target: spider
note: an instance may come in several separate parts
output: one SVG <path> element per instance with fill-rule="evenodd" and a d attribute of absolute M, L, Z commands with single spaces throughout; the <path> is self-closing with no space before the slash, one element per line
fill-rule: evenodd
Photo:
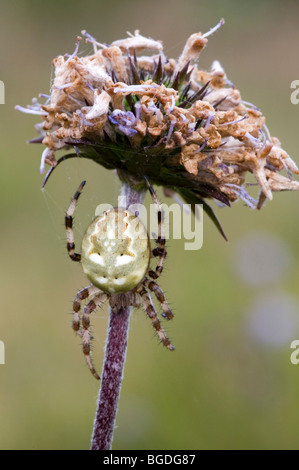
<path fill-rule="evenodd" d="M 94 367 L 91 357 L 90 315 L 108 299 L 112 311 L 116 314 L 121 308 L 130 307 L 143 307 L 163 345 L 170 350 L 175 349 L 162 327 L 148 290 L 154 293 L 163 310 L 162 316 L 168 320 L 174 317 L 162 290 L 155 281 L 161 275 L 166 257 L 165 240 L 162 236 L 162 212 L 160 203 L 151 185 L 145 176 L 146 183 L 157 208 L 158 226 L 157 247 L 151 250 L 148 233 L 139 218 L 127 209 L 117 208 L 110 209 L 94 219 L 87 229 L 82 241 L 82 254 L 76 253 L 75 248 L 73 228 L 73 215 L 79 198 L 86 182 L 82 182 L 75 194 L 66 213 L 65 222 L 68 254 L 72 261 L 81 262 L 83 270 L 92 284 L 78 292 L 73 303 L 73 320 L 72 324 L 74 331 L 82 337 L 83 352 L 90 371 L 96 379 L 101 379 Z M 150 257 L 159 259 L 154 270 L 150 268 Z M 83 310 L 82 318 L 80 318 L 82 301 L 88 301 Z"/>

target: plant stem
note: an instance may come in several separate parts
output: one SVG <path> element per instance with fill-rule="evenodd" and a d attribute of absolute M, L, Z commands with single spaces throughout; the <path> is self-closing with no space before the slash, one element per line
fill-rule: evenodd
<path fill-rule="evenodd" d="M 120 310 L 116 315 L 110 308 L 110 317 L 104 364 L 103 369 L 102 378 L 95 420 L 91 446 L 91 450 L 110 450 L 111 448 L 116 415 L 120 392 L 127 347 L 127 342 L 131 309 L 129 306 L 128 308 Z"/>
<path fill-rule="evenodd" d="M 113 435 L 120 392 L 126 355 L 131 307 L 122 308 L 115 314 L 110 307 L 109 316 L 109 324 L 103 369 L 95 419 L 91 444 L 91 450 L 110 450 L 112 446 Z M 126 197 L 125 204 L 126 208 L 134 204 L 141 204 L 144 197 L 144 192 L 135 191 L 127 184 L 123 184 L 121 192 L 122 196 Z"/>

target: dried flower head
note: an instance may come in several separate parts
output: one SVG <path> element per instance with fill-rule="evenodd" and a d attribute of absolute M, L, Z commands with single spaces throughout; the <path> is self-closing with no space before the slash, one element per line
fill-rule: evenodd
<path fill-rule="evenodd" d="M 45 162 L 52 167 L 46 176 L 45 183 L 56 165 L 66 159 L 79 156 L 91 159 L 109 169 L 117 170 L 119 177 L 137 188 L 144 184 L 144 174 L 153 184 L 165 186 L 168 195 L 179 193 L 187 203 L 201 203 L 223 235 L 222 229 L 212 209 L 206 202 L 207 198 L 215 199 L 226 205 L 240 198 L 251 208 L 261 208 L 266 199 L 272 199 L 272 191 L 299 190 L 299 183 L 292 180 L 292 173 L 299 173 L 297 166 L 282 148 L 278 139 L 271 137 L 263 115 L 257 107 L 241 98 L 240 93 L 227 77 L 219 61 L 214 61 L 209 72 L 200 70 L 197 64 L 198 56 L 208 42 L 207 38 L 223 24 L 223 20 L 206 34 L 197 33 L 190 36 L 178 60 L 165 58 L 162 42 L 141 36 L 138 30 L 126 39 L 114 41 L 111 45 L 99 43 L 85 31 L 81 32 L 93 48 L 93 54 L 83 57 L 77 55 L 81 38 L 78 37 L 74 54 L 54 58 L 55 75 L 50 96 L 39 95 L 47 99 L 43 105 L 35 99 L 30 107 L 17 109 L 42 116 L 43 122 L 36 126 L 41 137 L 30 142 L 39 142 L 46 146 L 41 159 L 41 172 L 45 172 Z M 261 190 L 257 201 L 243 187 L 249 173 L 253 174 Z M 73 148 L 74 152 L 55 160 L 56 150 Z M 284 176 L 279 172 L 285 169 L 288 175 Z"/>

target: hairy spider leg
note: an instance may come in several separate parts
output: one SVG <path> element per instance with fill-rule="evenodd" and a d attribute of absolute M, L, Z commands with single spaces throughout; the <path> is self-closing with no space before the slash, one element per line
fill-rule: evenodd
<path fill-rule="evenodd" d="M 107 300 L 107 294 L 101 293 L 95 297 L 84 307 L 82 319 L 83 333 L 82 337 L 83 341 L 82 345 L 83 347 L 83 351 L 86 361 L 91 372 L 96 379 L 100 381 L 100 377 L 94 368 L 90 353 L 91 348 L 90 346 L 91 342 L 90 327 L 90 314 L 93 312 Z"/>
<path fill-rule="evenodd" d="M 163 312 L 165 312 L 161 315 L 168 320 L 171 320 L 174 316 L 172 311 L 169 306 L 167 302 L 163 291 L 155 281 L 145 278 L 144 282 L 143 280 L 143 285 L 149 289 L 150 291 L 154 293 L 158 301 L 161 305 Z"/>
<path fill-rule="evenodd" d="M 165 247 L 166 241 L 162 233 L 162 209 L 161 204 L 153 188 L 149 182 L 146 176 L 144 176 L 147 186 L 157 209 L 158 225 L 158 238 L 154 241 L 156 241 L 157 247 L 152 250 L 152 255 L 159 258 L 158 263 L 155 270 L 149 270 L 148 275 L 153 279 L 157 279 L 161 274 L 163 270 L 165 260 L 167 253 Z"/>
<path fill-rule="evenodd" d="M 159 338 L 165 347 L 166 346 L 169 350 L 173 350 L 176 348 L 172 344 L 165 331 L 162 327 L 156 311 L 154 307 L 152 302 L 151 297 L 142 284 L 137 291 L 140 295 L 143 303 L 143 307 L 147 315 L 151 320 L 154 328 Z"/>
<path fill-rule="evenodd" d="M 80 185 L 74 196 L 66 213 L 65 219 L 65 223 L 67 243 L 67 248 L 68 254 L 72 261 L 81 262 L 81 254 L 75 252 L 75 248 L 73 228 L 73 216 L 78 200 L 85 185 L 87 181 L 83 181 Z"/>
<path fill-rule="evenodd" d="M 86 300 L 93 296 L 97 294 L 102 293 L 101 290 L 92 284 L 91 285 L 83 289 L 77 293 L 73 303 L 73 320 L 72 325 L 75 332 L 82 336 L 82 331 L 80 331 L 80 316 L 81 304 L 83 300 Z"/>

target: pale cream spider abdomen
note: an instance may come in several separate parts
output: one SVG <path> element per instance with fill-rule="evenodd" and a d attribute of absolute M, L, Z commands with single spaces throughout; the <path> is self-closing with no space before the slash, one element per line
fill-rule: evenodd
<path fill-rule="evenodd" d="M 111 294 L 122 293 L 129 291 L 136 287 L 144 278 L 148 269 L 151 254 L 149 238 L 146 229 L 140 220 L 128 210 L 115 208 L 105 212 L 100 216 L 95 218 L 88 228 L 82 240 L 82 250 L 81 259 L 83 271 L 92 283 L 94 285 L 103 291 Z"/>

